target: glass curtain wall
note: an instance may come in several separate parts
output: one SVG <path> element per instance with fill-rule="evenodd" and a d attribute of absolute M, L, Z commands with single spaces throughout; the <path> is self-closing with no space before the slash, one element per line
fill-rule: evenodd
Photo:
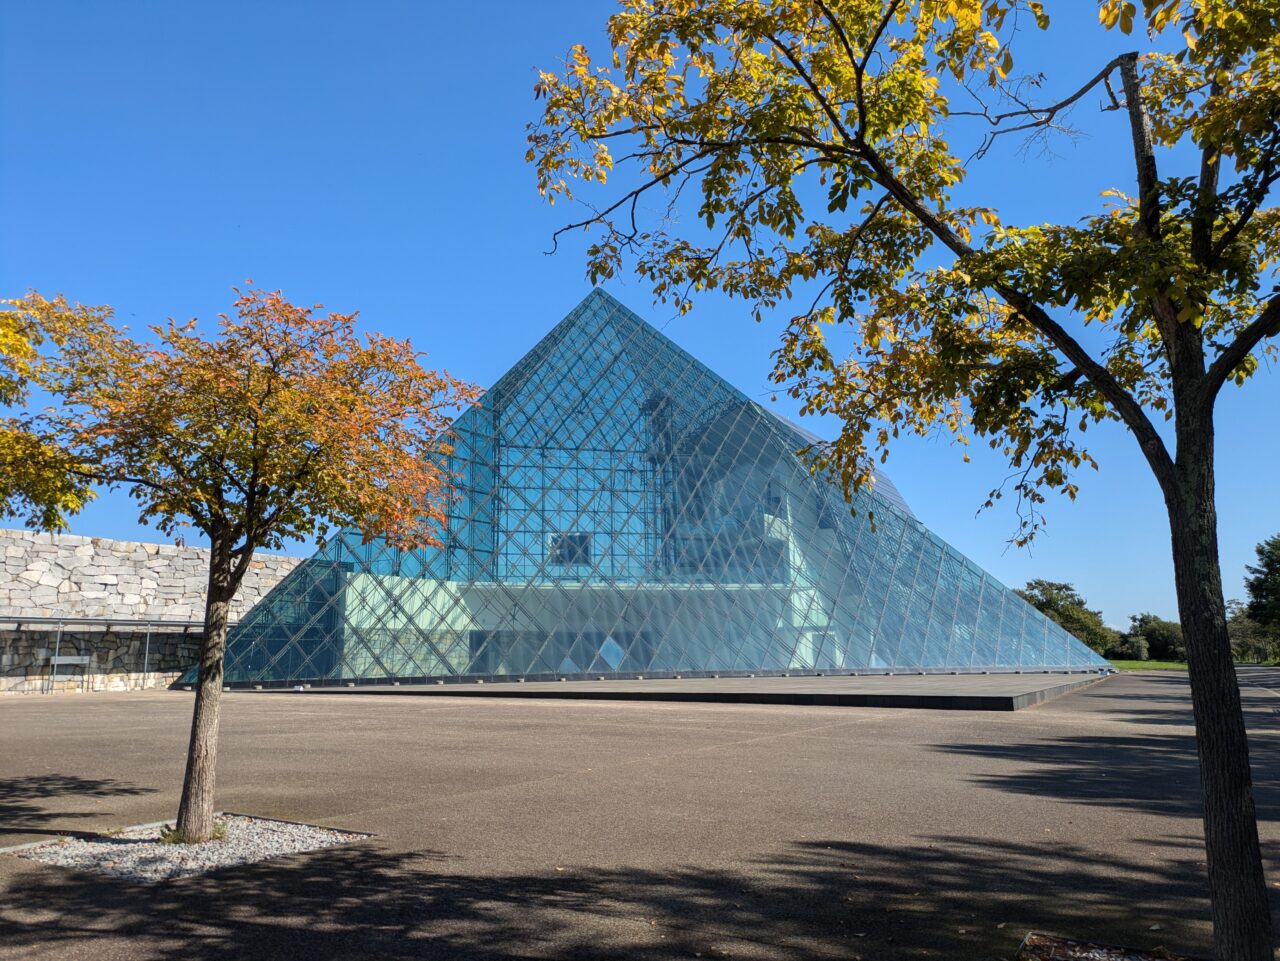
<path fill-rule="evenodd" d="M 798 453 L 818 438 L 769 413 L 599 289 L 565 318 L 456 423 L 450 466 L 459 479 L 458 497 L 442 547 L 407 552 L 340 534 L 291 574 L 234 629 L 228 648 L 229 681 L 272 682 L 500 677 L 546 678 L 649 674 L 1061 670 L 1101 669 L 1107 663 L 926 529 L 885 476 L 850 505 L 827 479 L 811 475 Z"/>

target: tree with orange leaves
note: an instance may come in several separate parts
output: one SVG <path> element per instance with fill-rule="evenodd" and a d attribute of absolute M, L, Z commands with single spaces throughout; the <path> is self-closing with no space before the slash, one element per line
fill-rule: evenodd
<path fill-rule="evenodd" d="M 170 535 L 190 525 L 206 536 L 212 549 L 191 737 L 176 829 L 181 841 L 195 843 L 212 838 L 215 765 L 229 608 L 256 550 L 350 526 L 404 548 L 438 544 L 453 491 L 443 456 L 448 454 L 447 429 L 454 412 L 479 396 L 476 388 L 441 372 L 425 369 L 410 343 L 378 335 L 356 336 L 354 314 L 323 313 L 289 303 L 281 293 L 250 288 L 236 297 L 233 315 L 222 315 L 218 337 L 204 337 L 194 321 L 153 327 L 154 343 L 139 342 L 112 324 L 110 309 L 84 307 L 33 293 L 7 306 L 58 335 L 59 348 L 33 366 L 33 379 L 61 401 L 61 407 L 36 417 L 41 436 L 69 453 L 73 475 L 97 484 L 125 488 L 140 505 L 141 520 Z"/>

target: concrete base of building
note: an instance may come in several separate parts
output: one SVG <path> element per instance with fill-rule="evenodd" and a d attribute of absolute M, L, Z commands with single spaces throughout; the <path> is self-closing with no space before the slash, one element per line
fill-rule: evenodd
<path fill-rule="evenodd" d="M 368 694 L 410 696 L 519 698 L 766 704 L 991 711 L 1016 711 L 1104 679 L 1106 675 L 1095 674 L 1039 673 L 1035 674 L 924 674 L 737 677 L 678 677 L 520 682 L 515 679 L 466 683 L 345 683 L 335 686 L 311 684 L 289 693 L 320 694 Z"/>

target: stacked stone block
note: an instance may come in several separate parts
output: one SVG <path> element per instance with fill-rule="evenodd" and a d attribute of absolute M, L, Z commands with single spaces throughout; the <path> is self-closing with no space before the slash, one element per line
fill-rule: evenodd
<path fill-rule="evenodd" d="M 208 559 L 206 549 L 14 530 L 0 530 L 0 693 L 50 690 L 51 680 L 50 657 L 90 655 L 89 667 L 65 665 L 57 668 L 57 690 L 109 690 L 159 686 L 170 683 L 195 661 L 200 633 L 186 626 L 203 618 Z M 297 558 L 260 554 L 254 558 L 230 613 L 234 621 L 242 616 L 301 561 Z M 23 625 L 20 619 L 57 617 L 152 621 L 151 642 L 147 653 L 146 626 L 64 625 L 60 644 L 56 625 Z"/>
<path fill-rule="evenodd" d="M 146 627 L 106 628 L 99 626 L 78 626 L 64 629 L 59 638 L 56 628 L 0 629 L 0 693 L 34 693 L 137 690 L 171 685 L 197 660 L 200 637 L 198 630 L 155 625 L 148 640 Z M 61 657 L 90 656 L 88 666 L 62 664 L 53 672 L 49 660 L 55 653 Z"/>
<path fill-rule="evenodd" d="M 0 616 L 67 616 L 136 619 L 197 620 L 202 618 L 207 578 L 208 554 L 207 549 L 15 530 L 0 530 L 0 554 L 4 558 L 0 585 Z M 259 553 L 252 562 L 232 609 L 233 619 L 243 615 L 301 561 L 297 558 Z"/>

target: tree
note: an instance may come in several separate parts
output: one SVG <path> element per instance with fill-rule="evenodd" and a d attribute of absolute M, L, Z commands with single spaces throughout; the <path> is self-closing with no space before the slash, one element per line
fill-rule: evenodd
<path fill-rule="evenodd" d="M 1150 659 L 1150 648 L 1146 638 L 1140 635 L 1122 635 L 1116 643 L 1106 652 L 1106 656 L 1113 659 L 1122 659 L 1140 661 Z"/>
<path fill-rule="evenodd" d="M 1033 579 L 1016 593 L 1096 652 L 1106 655 L 1121 641 L 1118 632 L 1106 626 L 1099 611 L 1088 609 L 1085 599 L 1068 583 L 1053 582 L 1042 579 Z"/>
<path fill-rule="evenodd" d="M 1280 533 L 1265 540 L 1255 547 L 1258 564 L 1245 567 L 1249 575 L 1245 582 L 1248 598 L 1247 615 L 1262 628 L 1280 633 Z"/>
<path fill-rule="evenodd" d="M 354 316 L 293 306 L 280 294 L 251 289 L 236 298 L 234 316 L 222 316 L 218 336 L 205 339 L 194 322 L 153 327 L 155 343 L 140 343 L 112 325 L 110 309 L 74 307 L 33 294 L 11 305 L 20 312 L 72 331 L 40 366 L 39 380 L 63 405 L 36 418 L 42 433 L 77 459 L 76 475 L 93 483 L 124 487 L 139 504 L 141 519 L 172 535 L 189 524 L 207 537 L 210 546 L 208 588 L 187 764 L 176 827 L 181 840 L 198 843 L 212 837 L 216 754 L 229 608 L 257 548 L 277 548 L 289 540 L 323 536 L 336 527 L 356 527 L 367 540 L 377 536 L 405 549 L 436 543 L 452 494 L 442 456 L 450 414 L 477 395 L 475 389 L 443 373 L 424 369 L 410 343 L 372 334 L 361 340 L 354 331 Z"/>
<path fill-rule="evenodd" d="M 1166 660 L 1185 660 L 1186 655 L 1185 646 L 1181 625 L 1175 622 L 1163 619 L 1151 613 L 1141 613 L 1130 617 L 1130 629 L 1128 633 L 1129 637 L 1145 639 L 1151 657 Z"/>
<path fill-rule="evenodd" d="M 1167 506 L 1181 624 L 1186 632 L 1199 757 L 1216 955 L 1225 961 L 1271 958 L 1271 923 L 1259 850 L 1246 735 L 1228 637 L 1218 555 L 1214 470 L 1214 407 L 1223 385 L 1246 382 L 1280 330 L 1280 303 L 1273 266 L 1280 251 L 1280 211 L 1266 202 L 1280 174 L 1280 8 L 1271 0 L 1142 0 L 1099 0 L 1103 30 L 1145 25 L 1153 49 L 1092 64 L 1059 95 L 1044 97 L 1050 78 L 1013 74 L 1019 29 L 1051 30 L 1045 6 L 1035 0 L 622 0 L 608 27 L 613 52 L 601 62 L 576 45 L 559 71 L 541 73 L 534 90 L 544 109 L 528 138 L 540 190 L 551 199 L 585 197 L 587 214 L 562 229 L 589 232 L 589 275 L 606 279 L 631 262 L 660 298 L 687 310 L 696 292 L 717 289 L 748 301 L 757 320 L 791 296 L 804 298 L 776 354 L 775 380 L 811 413 L 835 415 L 844 425 L 836 441 L 809 450 L 813 469 L 828 471 L 849 490 L 872 483 L 871 463 L 904 431 L 981 438 L 1009 459 L 1024 543 L 1039 527 L 1047 493 L 1077 494 L 1077 470 L 1096 466 L 1081 435 L 1099 421 L 1119 422 L 1136 441 Z M 954 200 L 955 187 L 996 144 L 1062 129 L 1065 115 L 1102 100 L 1098 123 L 1120 125 L 1131 147 L 1117 152 L 1115 182 L 1136 178 L 1136 191 L 1110 190 L 1102 207 L 1063 224 L 1013 225 L 1002 222 L 994 196 L 979 204 Z M 1193 169 L 1168 173 L 1191 154 Z"/>
<path fill-rule="evenodd" d="M 1234 600 L 1227 603 L 1228 619 L 1228 627 L 1234 657 L 1237 661 L 1257 663 L 1265 663 L 1274 662 L 1280 655 L 1280 631 L 1264 628 L 1249 616 L 1247 606 L 1242 601 Z"/>
<path fill-rule="evenodd" d="M 39 367 L 42 347 L 63 341 L 68 333 L 61 319 L 75 320 L 77 316 L 62 299 L 53 315 L 21 309 L 0 310 L 0 408 L 9 408 L 11 412 L 0 417 L 0 519 L 23 518 L 27 525 L 48 531 L 66 528 L 68 516 L 77 513 L 94 496 L 90 484 L 74 472 L 78 466 L 63 448 L 37 433 L 31 416 L 20 413 L 29 402 L 32 379 Z M 0 302 L 19 307 L 17 302 Z"/>

